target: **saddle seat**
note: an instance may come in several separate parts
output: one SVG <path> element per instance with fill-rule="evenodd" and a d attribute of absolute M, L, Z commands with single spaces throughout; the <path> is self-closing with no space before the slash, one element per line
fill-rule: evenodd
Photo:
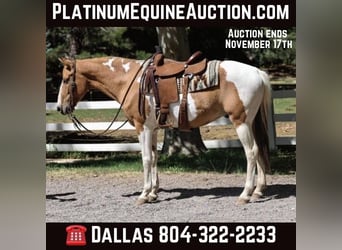
<path fill-rule="evenodd" d="M 184 74 L 187 73 L 196 75 L 202 72 L 206 69 L 207 62 L 206 58 L 202 59 L 202 52 L 198 51 L 197 51 L 186 61 L 185 62 L 181 62 L 170 60 L 164 60 L 164 58 L 163 54 L 157 54 L 155 59 L 154 61 L 156 66 L 155 75 L 156 76 L 158 76 L 162 78 L 166 78 Z"/>

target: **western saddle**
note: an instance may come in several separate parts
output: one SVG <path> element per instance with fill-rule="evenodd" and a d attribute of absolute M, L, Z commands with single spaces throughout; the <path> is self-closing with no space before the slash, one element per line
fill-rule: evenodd
<path fill-rule="evenodd" d="M 201 75 L 205 72 L 207 65 L 207 59 L 203 57 L 202 52 L 198 51 L 193 54 L 187 61 L 183 62 L 174 61 L 169 59 L 164 60 L 164 56 L 161 51 L 160 47 L 156 47 L 156 52 L 150 60 L 149 64 L 142 77 L 140 84 L 139 107 L 139 111 L 142 116 L 145 117 L 145 95 L 152 92 L 155 98 L 156 105 L 155 110 L 158 123 L 161 128 L 171 127 L 173 125 L 166 123 L 169 112 L 169 104 L 179 102 L 179 94 L 182 93 L 182 99 L 180 103 L 178 128 L 182 131 L 190 131 L 190 127 L 188 119 L 187 104 L 187 98 L 189 82 L 195 75 Z"/>

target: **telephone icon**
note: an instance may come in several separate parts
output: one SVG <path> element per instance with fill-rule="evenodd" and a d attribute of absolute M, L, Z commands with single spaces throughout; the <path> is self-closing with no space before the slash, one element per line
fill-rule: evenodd
<path fill-rule="evenodd" d="M 85 227 L 81 225 L 72 225 L 67 227 L 66 228 L 67 235 L 66 244 L 68 246 L 82 246 L 86 245 L 86 241 L 85 232 L 87 231 L 86 227 Z"/>

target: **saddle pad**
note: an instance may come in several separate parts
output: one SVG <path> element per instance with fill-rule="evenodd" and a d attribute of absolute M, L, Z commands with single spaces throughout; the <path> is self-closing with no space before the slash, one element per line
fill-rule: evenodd
<path fill-rule="evenodd" d="M 209 61 L 207 67 L 206 71 L 202 75 L 198 75 L 194 76 L 192 80 L 189 83 L 189 90 L 187 91 L 191 92 L 202 91 L 219 85 L 219 75 L 218 71 L 220 63 L 220 61 L 216 60 L 212 60 L 214 61 Z"/>

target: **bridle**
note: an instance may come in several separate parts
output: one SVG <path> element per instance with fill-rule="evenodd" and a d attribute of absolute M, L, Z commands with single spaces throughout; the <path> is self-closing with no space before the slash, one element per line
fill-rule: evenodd
<path fill-rule="evenodd" d="M 73 72 L 72 73 L 71 84 L 69 79 L 68 95 L 69 93 L 69 108 L 70 106 L 72 110 L 71 114 L 73 112 L 75 104 L 74 103 L 74 91 L 75 91 L 77 87 L 76 80 L 76 59 L 72 59 L 72 68 Z"/>
<path fill-rule="evenodd" d="M 73 59 L 73 70 L 74 68 L 73 74 L 71 79 L 71 83 L 69 87 L 68 92 L 70 96 L 69 99 L 69 104 L 71 108 L 72 106 L 72 110 L 68 115 L 71 120 L 76 128 L 81 132 L 85 131 L 95 135 L 101 135 L 110 134 L 115 132 L 121 129 L 128 121 L 128 119 L 125 120 L 119 127 L 114 130 L 110 132 L 108 132 L 111 127 L 117 119 L 122 108 L 125 102 L 129 92 L 141 69 L 143 69 L 147 61 L 148 61 L 152 58 L 150 57 L 146 59 L 145 59 L 143 63 L 142 63 L 130 82 L 129 86 L 126 90 L 125 94 L 119 108 L 116 113 L 108 127 L 103 131 L 99 133 L 97 133 L 85 127 L 73 113 L 74 107 L 74 95 L 73 97 L 74 92 L 77 87 L 76 78 L 76 59 Z"/>

